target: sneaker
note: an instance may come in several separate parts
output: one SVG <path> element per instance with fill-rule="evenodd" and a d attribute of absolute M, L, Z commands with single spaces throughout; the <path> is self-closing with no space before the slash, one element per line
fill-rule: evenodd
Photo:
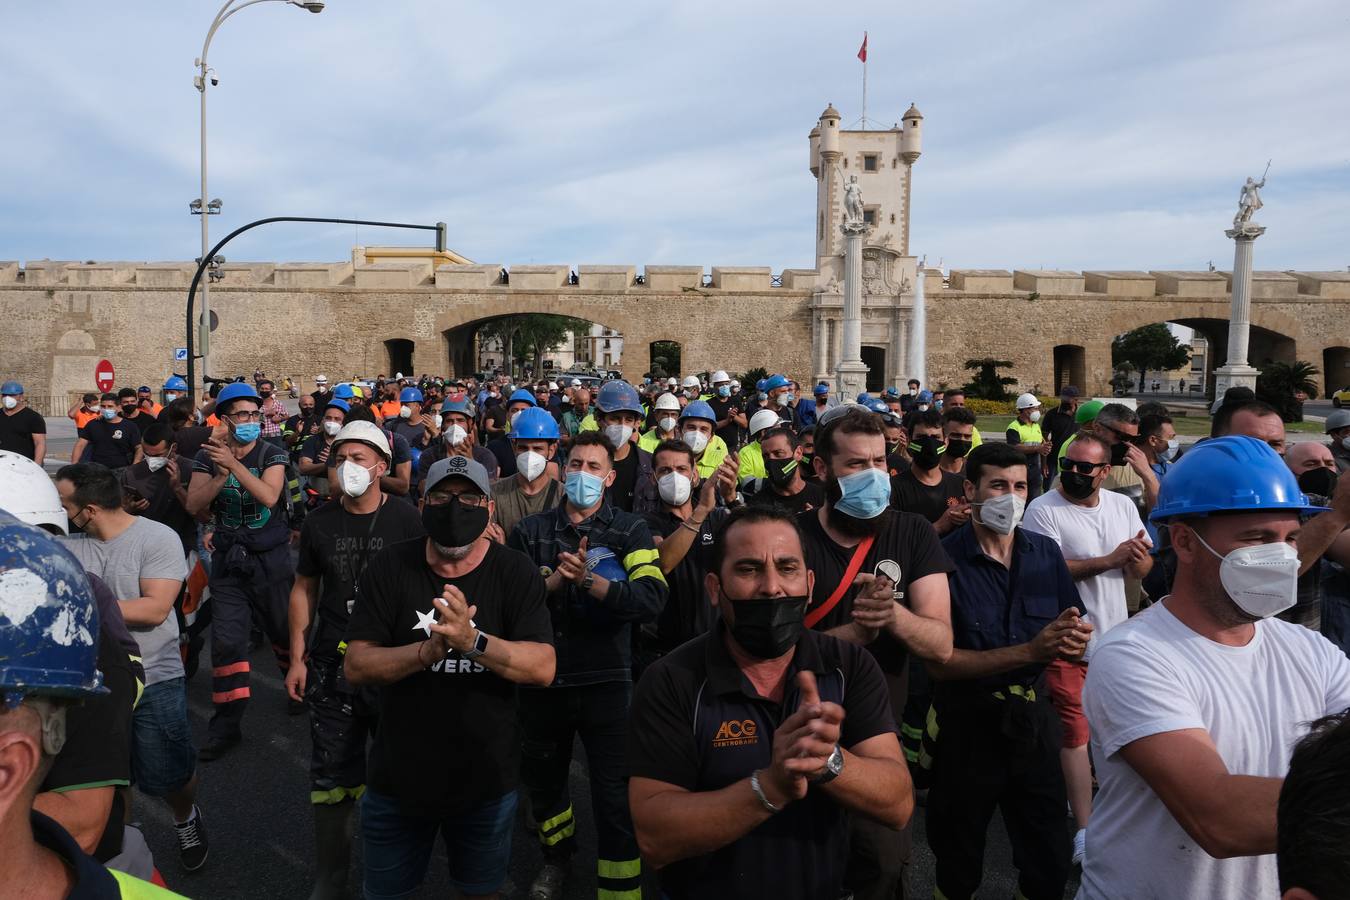
<path fill-rule="evenodd" d="M 240 736 L 230 738 L 214 737 L 209 738 L 207 744 L 198 751 L 198 760 L 205 762 L 213 761 L 223 756 L 237 745 L 241 741 Z"/>
<path fill-rule="evenodd" d="M 1073 848 L 1071 864 L 1075 866 L 1081 866 L 1085 853 L 1085 846 L 1086 830 L 1079 828 L 1075 834 L 1073 841 Z"/>
<path fill-rule="evenodd" d="M 563 886 L 568 874 L 568 869 L 564 866 L 552 863 L 546 863 L 531 884 L 528 895 L 529 900 L 557 900 L 561 895 Z"/>
<path fill-rule="evenodd" d="M 194 805 L 191 817 L 188 822 L 174 825 L 180 852 L 180 860 L 186 871 L 195 871 L 205 863 L 209 848 L 206 829 L 199 809 Z"/>

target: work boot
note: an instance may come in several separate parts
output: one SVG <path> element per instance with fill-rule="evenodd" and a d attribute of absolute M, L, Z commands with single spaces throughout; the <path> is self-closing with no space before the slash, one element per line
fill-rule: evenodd
<path fill-rule="evenodd" d="M 220 758 L 241 742 L 241 736 L 227 737 L 210 736 L 206 745 L 199 750 L 198 759 L 206 763 Z"/>
<path fill-rule="evenodd" d="M 347 888 L 353 833 L 353 820 L 354 802 L 346 801 L 341 803 L 315 805 L 316 871 L 315 884 L 308 900 L 344 900 L 348 895 Z"/>
<path fill-rule="evenodd" d="M 529 900 L 557 900 L 561 897 L 564 884 L 570 870 L 568 865 L 551 862 L 547 862 L 531 884 L 528 896 Z"/>

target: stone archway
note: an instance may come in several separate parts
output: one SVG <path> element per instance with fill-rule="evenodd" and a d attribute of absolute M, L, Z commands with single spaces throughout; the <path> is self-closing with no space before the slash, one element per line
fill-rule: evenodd
<path fill-rule="evenodd" d="M 63 416 L 83 392 L 95 391 L 94 378 L 95 367 L 101 358 L 96 348 L 95 338 L 88 332 L 77 328 L 63 333 L 58 340 L 53 356 L 49 394 L 29 396 L 29 402 L 45 416 Z"/>
<path fill-rule="evenodd" d="M 1336 346 L 1324 349 L 1321 364 L 1324 386 L 1324 394 L 1328 396 L 1334 392 L 1350 387 L 1350 347 L 1344 346 Z"/>

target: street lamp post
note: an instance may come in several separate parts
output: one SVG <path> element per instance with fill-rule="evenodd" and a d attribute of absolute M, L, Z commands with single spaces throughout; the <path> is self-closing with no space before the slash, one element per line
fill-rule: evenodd
<path fill-rule="evenodd" d="M 316 14 L 321 12 L 326 4 L 317 0 L 247 0 L 241 3 L 236 0 L 227 0 L 215 17 L 207 33 L 200 56 L 195 62 L 198 72 L 193 82 L 200 95 L 200 194 L 198 199 L 190 204 L 190 212 L 201 217 L 201 259 L 206 260 L 209 247 L 209 215 L 220 213 L 222 204 L 217 200 L 208 201 L 207 181 L 206 92 L 208 79 L 213 86 L 218 84 L 218 79 L 211 71 L 207 62 L 207 55 L 212 38 L 222 23 L 233 14 L 249 6 L 265 2 L 284 2 Z M 202 321 L 200 329 L 200 340 L 203 376 L 209 374 L 210 323 L 209 286 L 203 283 L 201 293 Z"/>

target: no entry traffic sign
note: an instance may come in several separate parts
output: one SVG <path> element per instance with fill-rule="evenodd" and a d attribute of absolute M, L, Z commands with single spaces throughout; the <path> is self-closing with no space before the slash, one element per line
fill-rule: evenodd
<path fill-rule="evenodd" d="M 95 382 L 97 389 L 101 392 L 106 393 L 111 391 L 114 385 L 115 374 L 113 366 L 110 361 L 103 359 L 96 365 L 95 376 Z"/>

